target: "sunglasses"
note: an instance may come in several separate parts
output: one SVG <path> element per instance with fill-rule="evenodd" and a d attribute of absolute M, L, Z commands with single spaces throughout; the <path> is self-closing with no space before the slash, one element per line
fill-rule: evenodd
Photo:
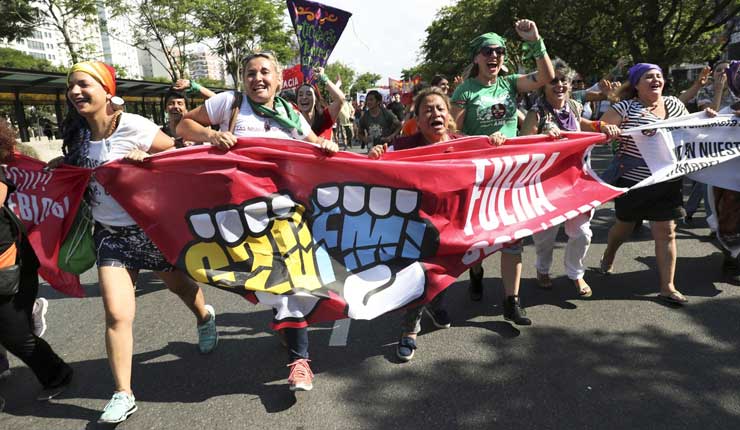
<path fill-rule="evenodd" d="M 549 82 L 551 86 L 552 85 L 558 85 L 556 84 L 561 83 L 564 85 L 568 85 L 570 82 L 565 78 L 560 78 L 556 77 Z"/>
<path fill-rule="evenodd" d="M 489 47 L 482 47 L 479 52 L 479 53 L 485 57 L 491 57 L 494 53 L 498 56 L 505 56 L 506 52 L 506 48 L 502 47 L 493 47 L 487 46 Z"/>

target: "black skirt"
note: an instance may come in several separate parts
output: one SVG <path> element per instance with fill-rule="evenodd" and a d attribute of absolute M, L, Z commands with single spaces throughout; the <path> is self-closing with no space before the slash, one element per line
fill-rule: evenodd
<path fill-rule="evenodd" d="M 666 221 L 680 219 L 686 215 L 683 205 L 682 179 L 674 180 L 632 190 L 619 197 L 615 201 L 616 218 L 621 221 L 632 222 L 641 220 L 658 221 Z M 615 186 L 628 188 L 638 183 L 621 177 Z"/>

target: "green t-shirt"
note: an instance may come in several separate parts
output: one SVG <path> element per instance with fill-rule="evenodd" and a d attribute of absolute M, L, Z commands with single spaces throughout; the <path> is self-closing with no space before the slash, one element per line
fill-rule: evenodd
<path fill-rule="evenodd" d="M 468 78 L 456 89 L 452 97 L 453 104 L 465 110 L 465 115 L 462 132 L 468 135 L 489 135 L 497 131 L 501 132 L 505 137 L 515 137 L 517 133 L 517 92 L 516 81 L 521 75 L 514 74 L 502 77 L 498 77 L 492 86 L 484 86 L 476 78 Z"/>

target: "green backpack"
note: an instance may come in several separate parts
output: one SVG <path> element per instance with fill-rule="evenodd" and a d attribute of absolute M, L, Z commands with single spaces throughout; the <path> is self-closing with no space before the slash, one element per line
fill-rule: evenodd
<path fill-rule="evenodd" d="M 60 248 L 58 259 L 58 267 L 65 272 L 76 274 L 82 274 L 93 266 L 96 261 L 96 254 L 93 237 L 93 223 L 91 210 L 88 204 L 83 201 L 80 204 L 73 224 L 63 242 Z"/>

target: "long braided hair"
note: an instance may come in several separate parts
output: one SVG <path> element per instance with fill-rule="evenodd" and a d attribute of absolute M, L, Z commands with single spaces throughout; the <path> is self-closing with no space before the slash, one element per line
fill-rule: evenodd
<path fill-rule="evenodd" d="M 89 167 L 86 160 L 88 159 L 91 136 L 91 129 L 85 118 L 80 115 L 73 104 L 67 98 L 67 114 L 62 123 L 61 129 L 63 140 L 62 150 L 65 163 L 68 164 L 83 167 Z"/>

